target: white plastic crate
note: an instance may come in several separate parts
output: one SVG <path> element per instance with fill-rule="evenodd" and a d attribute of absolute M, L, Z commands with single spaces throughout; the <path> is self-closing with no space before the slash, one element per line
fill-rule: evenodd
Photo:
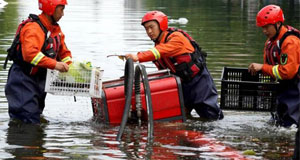
<path fill-rule="evenodd" d="M 99 98 L 101 97 L 102 87 L 102 80 L 103 70 L 99 70 L 98 68 L 94 68 L 90 70 L 80 69 L 75 69 L 69 70 L 69 72 L 62 73 L 58 71 L 48 69 L 47 71 L 47 75 L 45 87 L 45 92 L 56 95 L 75 96 L 79 96 L 90 97 Z"/>

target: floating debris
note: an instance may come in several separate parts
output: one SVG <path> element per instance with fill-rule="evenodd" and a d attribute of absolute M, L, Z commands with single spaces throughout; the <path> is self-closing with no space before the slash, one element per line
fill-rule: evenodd
<path fill-rule="evenodd" d="M 171 19 L 170 18 L 169 23 L 174 24 L 174 23 L 183 24 L 187 24 L 188 23 L 188 19 L 186 18 L 180 18 L 178 19 Z"/>
<path fill-rule="evenodd" d="M 242 153 L 245 155 L 256 155 L 256 152 L 252 150 L 246 150 Z"/>

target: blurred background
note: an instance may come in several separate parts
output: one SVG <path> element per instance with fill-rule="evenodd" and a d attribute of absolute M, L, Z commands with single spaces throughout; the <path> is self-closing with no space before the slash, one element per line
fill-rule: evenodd
<path fill-rule="evenodd" d="M 184 138 L 175 136 L 173 131 L 188 130 L 201 132 L 207 137 L 232 148 L 242 155 L 244 151 L 251 150 L 255 151 L 256 155 L 247 155 L 248 158 L 257 159 L 291 159 L 294 147 L 295 126 L 289 129 L 267 125 L 271 113 L 263 112 L 247 112 L 225 111 L 225 117 L 222 121 L 208 122 L 189 120 L 184 123 L 164 123 L 156 124 L 153 144 L 149 146 L 145 144 L 146 129 L 142 127 L 130 126 L 125 133 L 126 141 L 121 143 L 114 141 L 119 127 L 93 122 L 90 98 L 77 97 L 77 102 L 74 102 L 74 98 L 48 95 L 44 114 L 44 118 L 50 122 L 38 126 L 30 125 L 17 126 L 9 125 L 8 106 L 4 91 L 8 70 L 4 70 L 0 66 L 0 159 L 154 159 L 153 154 L 160 154 L 160 159 L 223 159 L 221 153 L 212 152 L 201 146 L 195 146 L 184 142 Z M 117 58 L 107 58 L 107 55 L 114 54 L 136 53 L 153 47 L 153 43 L 148 37 L 140 23 L 143 16 L 147 11 L 159 10 L 168 15 L 170 27 L 181 28 L 191 35 L 208 54 L 207 65 L 212 75 L 220 94 L 221 76 L 223 67 L 246 67 L 252 62 L 262 62 L 263 45 L 266 39 L 261 29 L 256 27 L 255 21 L 257 12 L 264 6 L 270 4 L 276 4 L 282 7 L 286 19 L 285 23 L 300 29 L 300 0 L 294 0 L 157 0 L 69 0 L 65 10 L 65 15 L 59 23 L 66 37 L 66 44 L 71 51 L 75 60 L 91 61 L 93 66 L 100 66 L 104 71 L 104 79 L 111 79 L 123 76 L 125 62 Z M 5 0 L 7 4 L 0 0 L 0 65 L 2 66 L 9 47 L 14 37 L 18 24 L 27 18 L 30 13 L 40 14 L 37 0 Z M 147 72 L 156 70 L 153 64 L 146 62 Z"/>

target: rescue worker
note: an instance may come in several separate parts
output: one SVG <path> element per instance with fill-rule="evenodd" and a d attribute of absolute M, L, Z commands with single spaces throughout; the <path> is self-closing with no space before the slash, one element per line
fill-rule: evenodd
<path fill-rule="evenodd" d="M 45 104 L 46 93 L 44 91 L 46 76 L 46 68 L 57 70 L 61 72 L 68 72 L 68 66 L 71 62 L 71 53 L 65 43 L 65 37 L 57 23 L 64 15 L 64 9 L 67 4 L 66 0 L 38 0 L 39 8 L 42 12 L 39 16 L 31 14 L 27 20 L 20 24 L 14 41 L 11 47 L 8 51 L 8 59 L 13 60 L 13 63 L 9 71 L 7 82 L 5 89 L 5 94 L 8 101 L 10 118 L 20 120 L 26 123 L 32 123 L 36 124 L 40 123 L 40 114 L 42 114 Z"/>
<path fill-rule="evenodd" d="M 205 64 L 205 54 L 193 39 L 186 33 L 180 29 L 168 28 L 168 19 L 166 15 L 159 11 L 150 11 L 144 15 L 141 23 L 144 27 L 148 36 L 155 43 L 155 47 L 147 51 L 142 51 L 135 54 L 126 54 L 126 58 L 132 58 L 135 62 L 137 61 L 142 62 L 153 61 L 159 70 L 169 68 L 171 72 L 181 78 L 185 105 L 186 109 L 186 114 L 189 116 L 193 108 L 201 118 L 210 120 L 223 119 L 223 113 L 218 104 L 218 94 L 212 78 Z"/>
<path fill-rule="evenodd" d="M 253 75 L 260 71 L 265 74 L 270 76 L 279 81 L 279 87 L 277 100 L 277 104 L 278 104 L 276 113 L 272 117 L 272 121 L 276 122 L 276 125 L 280 125 L 285 127 L 289 127 L 293 124 L 297 124 L 299 118 L 300 96 L 300 87 L 299 78 L 297 78 L 297 74 L 300 62 L 300 39 L 295 35 L 299 35 L 299 31 L 292 27 L 283 25 L 284 21 L 284 17 L 282 9 L 276 5 L 268 5 L 261 9 L 258 13 L 256 19 L 256 25 L 262 28 L 263 33 L 267 36 L 264 49 L 264 64 L 255 63 L 251 63 L 248 67 L 249 72 Z"/>

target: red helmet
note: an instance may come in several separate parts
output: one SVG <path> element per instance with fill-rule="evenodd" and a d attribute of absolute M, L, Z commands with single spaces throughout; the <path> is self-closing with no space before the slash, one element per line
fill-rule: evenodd
<path fill-rule="evenodd" d="M 39 9 L 46 13 L 47 14 L 51 16 L 54 14 L 55 10 L 58 5 L 65 5 L 67 4 L 67 0 L 39 0 Z"/>
<path fill-rule="evenodd" d="M 264 25 L 270 24 L 274 24 L 278 22 L 284 22 L 284 17 L 282 9 L 279 6 L 275 5 L 270 5 L 266 6 L 259 11 L 256 18 L 256 25 L 259 27 L 266 26 Z"/>
<path fill-rule="evenodd" d="M 143 24 L 149 21 L 154 20 L 158 22 L 161 30 L 164 31 L 168 29 L 168 19 L 167 17 L 163 12 L 159 11 L 149 11 L 151 12 L 147 12 L 142 19 L 142 23 L 140 24 L 145 25 Z"/>

